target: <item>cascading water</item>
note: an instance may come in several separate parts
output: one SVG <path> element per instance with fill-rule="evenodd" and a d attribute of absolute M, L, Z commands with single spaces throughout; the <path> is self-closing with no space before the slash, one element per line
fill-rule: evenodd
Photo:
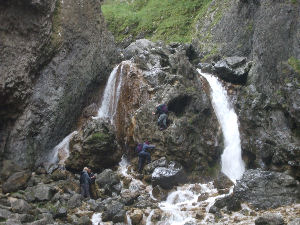
<path fill-rule="evenodd" d="M 65 161 L 69 156 L 69 143 L 71 138 L 79 132 L 75 131 L 73 132 L 67 136 L 56 146 L 54 148 L 52 151 L 50 158 L 50 164 L 54 164 L 57 163 L 61 165 L 63 165 Z M 60 158 L 59 156 L 60 154 Z"/>
<path fill-rule="evenodd" d="M 101 104 L 96 117 L 93 119 L 108 118 L 112 124 L 113 124 L 119 98 L 123 78 L 124 66 L 128 64 L 131 69 L 131 61 L 123 61 L 118 65 L 114 68 L 110 75 L 105 88 L 104 93 Z M 59 164 L 64 164 L 64 161 L 68 158 L 69 154 L 69 142 L 74 135 L 78 133 L 78 131 L 74 131 L 62 140 L 58 145 L 54 147 L 50 154 L 49 159 L 50 164 L 54 164 L 58 162 L 58 156 L 60 153 L 64 155 L 62 160 L 59 161 Z"/>
<path fill-rule="evenodd" d="M 110 75 L 105 88 L 103 96 L 101 105 L 98 111 L 97 117 L 95 117 L 96 119 L 101 118 L 109 118 L 112 124 L 113 124 L 115 114 L 116 114 L 121 88 L 123 78 L 124 66 L 128 64 L 131 68 L 131 62 L 129 61 L 123 61 L 118 65 L 114 68 Z"/>
<path fill-rule="evenodd" d="M 231 107 L 227 97 L 227 93 L 225 89 L 215 76 L 205 73 L 198 69 L 198 71 L 208 82 L 212 90 L 211 95 L 213 105 L 216 115 L 221 126 L 224 138 L 224 142 L 225 146 L 222 156 L 221 155 L 222 172 L 226 175 L 236 184 L 236 180 L 241 178 L 245 170 L 245 166 L 241 156 L 241 151 L 240 136 L 238 126 L 238 119 L 233 107 Z"/>

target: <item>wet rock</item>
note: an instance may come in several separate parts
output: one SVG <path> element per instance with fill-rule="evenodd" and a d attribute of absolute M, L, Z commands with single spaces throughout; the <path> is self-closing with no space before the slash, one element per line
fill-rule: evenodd
<path fill-rule="evenodd" d="M 1 130 L 0 151 L 2 155 L 5 146 L 5 154 L 7 158 L 12 159 L 20 165 L 25 166 L 36 163 L 38 165 L 47 159 L 47 153 L 69 133 L 78 119 L 83 108 L 90 98 L 92 92 L 96 92 L 105 81 L 115 61 L 118 61 L 118 56 L 112 35 L 108 32 L 102 15 L 99 1 L 83 2 L 65 1 L 59 5 L 56 0 L 39 1 L 13 1 L 1 4 L 2 12 L 0 20 L 3 21 L 1 35 L 3 43 L 0 48 L 1 59 L 4 59 L 1 68 L 1 78 L 0 105 Z"/>
<path fill-rule="evenodd" d="M 136 225 L 140 224 L 141 221 L 143 217 L 143 212 L 141 210 L 137 209 L 135 210 L 131 213 L 130 217 L 132 224 L 132 225 Z"/>
<path fill-rule="evenodd" d="M 220 78 L 228 82 L 230 82 L 236 84 L 245 84 L 247 80 L 248 73 L 251 67 L 251 63 L 246 63 L 246 58 L 244 57 L 239 57 L 233 56 L 235 57 L 229 57 L 217 62 L 213 67 L 213 72 L 217 74 Z"/>
<path fill-rule="evenodd" d="M 122 144 L 126 140 L 129 147 L 133 149 L 138 143 L 148 140 L 157 147 L 150 153 L 153 161 L 165 157 L 169 160 L 178 162 L 187 169 L 197 171 L 201 174 L 205 174 L 209 167 L 214 167 L 220 155 L 220 147 L 222 140 L 221 134 L 218 130 L 218 125 L 212 109 L 209 97 L 205 91 L 205 84 L 199 82 L 195 66 L 191 63 L 190 58 L 193 61 L 191 46 L 187 44 L 178 44 L 176 48 L 167 46 L 160 42 L 156 43 L 143 40 L 138 40 L 130 45 L 125 51 L 126 59 L 132 58 L 133 62 L 123 68 L 124 72 L 123 77 L 123 84 L 119 100 L 123 104 L 119 104 L 115 119 L 117 138 Z M 167 123 L 168 127 L 165 131 L 160 131 L 157 126 L 157 117 L 151 114 L 155 109 L 156 105 L 163 103 L 167 103 L 169 110 L 168 121 Z M 153 170 L 152 163 L 145 167 L 146 176 Z M 202 126 L 197 126 L 197 124 L 206 124 Z M 214 149 L 209 152 L 208 149 Z"/>
<path fill-rule="evenodd" d="M 161 167 L 157 167 L 152 174 L 152 185 L 154 186 L 158 185 L 162 187 L 162 188 L 169 189 L 173 188 L 174 186 L 184 182 L 186 180 L 186 176 L 184 172 L 183 168 L 180 164 L 173 162 L 171 162 L 168 167 L 169 168 Z"/>
<path fill-rule="evenodd" d="M 218 199 L 217 199 L 213 206 L 215 206 L 220 209 L 224 208 L 226 206 L 228 211 L 238 211 L 242 209 L 240 201 L 233 197 L 233 195 L 229 195 L 222 198 Z"/>
<path fill-rule="evenodd" d="M 105 223 L 107 221 L 120 222 L 124 222 L 126 213 L 124 209 L 124 204 L 120 203 L 121 202 L 115 201 L 113 200 L 105 205 L 105 207 L 104 211 L 102 215 L 102 219 Z"/>
<path fill-rule="evenodd" d="M 234 184 L 226 175 L 221 172 L 220 172 L 218 176 L 214 181 L 214 185 L 218 190 L 219 194 L 224 194 L 229 192 L 229 188 L 233 186 Z"/>
<path fill-rule="evenodd" d="M 79 218 L 77 224 L 80 225 L 92 225 L 92 223 L 89 217 L 87 216 L 83 216 Z"/>
<path fill-rule="evenodd" d="M 200 71 L 207 73 L 211 73 L 212 71 L 213 66 L 211 64 L 207 63 L 200 63 L 196 66 L 200 69 L 202 70 Z"/>
<path fill-rule="evenodd" d="M 159 159 L 152 162 L 148 164 L 144 167 L 144 172 L 145 170 L 146 174 L 151 174 L 154 170 L 155 168 L 160 167 L 167 167 L 168 163 L 165 157 L 163 157 Z"/>
<path fill-rule="evenodd" d="M 96 172 L 101 171 L 106 168 L 110 168 L 116 165 L 120 161 L 122 154 L 116 140 L 114 128 L 109 121 L 89 119 L 82 127 L 82 131 L 75 135 L 71 141 L 70 146 L 70 157 L 65 161 L 67 170 L 82 171 L 83 168 L 88 165 L 92 170 Z"/>
<path fill-rule="evenodd" d="M 31 172 L 25 171 L 21 171 L 23 172 L 19 172 L 15 173 L 9 177 L 5 183 L 3 183 L 2 188 L 3 193 L 14 192 L 21 189 L 25 189 L 26 187 L 26 185 L 31 176 Z"/>
<path fill-rule="evenodd" d="M 290 176 L 286 174 L 275 172 L 268 171 L 264 171 L 257 169 L 255 170 L 247 170 L 244 174 L 241 180 L 238 180 L 233 193 L 233 198 L 238 201 L 247 202 L 255 207 L 260 209 L 273 208 L 294 203 L 299 201 L 299 182 L 294 179 Z"/>
<path fill-rule="evenodd" d="M 92 116 L 96 116 L 97 115 L 98 107 L 94 102 L 93 104 L 92 104 L 88 106 L 83 109 L 83 116 L 87 118 Z"/>
<path fill-rule="evenodd" d="M 158 185 L 154 187 L 152 191 L 153 197 L 157 199 L 159 201 L 165 201 L 168 195 L 168 192 L 160 187 L 159 185 Z"/>
<path fill-rule="evenodd" d="M 137 192 L 133 192 L 127 189 L 126 189 L 122 191 L 121 194 L 122 200 L 121 198 L 122 204 L 123 202 L 126 206 L 131 205 L 133 204 L 136 199 L 137 199 L 140 194 Z"/>
<path fill-rule="evenodd" d="M 74 194 L 70 199 L 68 202 L 68 208 L 72 209 L 78 207 L 82 204 L 83 197 L 79 194 Z"/>
<path fill-rule="evenodd" d="M 110 195 L 113 192 L 118 192 L 118 194 L 121 190 L 120 189 L 120 178 L 117 173 L 111 170 L 111 169 L 107 169 L 105 170 L 97 176 L 96 181 L 96 182 L 99 186 L 99 187 L 104 189 L 106 193 Z"/>
<path fill-rule="evenodd" d="M 281 216 L 282 215 L 274 214 L 265 214 L 265 215 L 258 217 L 255 221 L 255 225 L 282 225 L 286 224 Z"/>
<path fill-rule="evenodd" d="M 44 184 L 40 184 L 38 185 L 33 187 L 29 187 L 25 190 L 26 192 L 26 196 L 27 200 L 32 202 L 33 201 L 48 201 L 53 197 L 56 192 L 55 188 L 49 185 Z"/>
<path fill-rule="evenodd" d="M 209 198 L 209 194 L 207 193 L 204 193 L 200 194 L 197 201 L 199 202 L 207 200 Z"/>
<path fill-rule="evenodd" d="M 18 213 L 25 214 L 23 213 L 27 214 L 31 211 L 32 207 L 32 206 L 28 204 L 25 200 L 21 199 L 10 199 L 11 207 L 13 212 Z"/>

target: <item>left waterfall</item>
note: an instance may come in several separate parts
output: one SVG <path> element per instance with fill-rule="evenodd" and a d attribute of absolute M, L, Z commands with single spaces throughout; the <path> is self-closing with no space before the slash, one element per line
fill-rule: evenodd
<path fill-rule="evenodd" d="M 115 66 L 110 75 L 107 82 L 101 102 L 101 104 L 96 117 L 93 117 L 93 119 L 98 119 L 105 118 L 109 119 L 110 123 L 114 125 L 114 117 L 116 113 L 122 84 L 124 70 L 124 66 L 128 64 L 131 69 L 131 65 L 130 61 L 122 61 L 119 65 Z M 48 160 L 50 164 L 54 164 L 58 163 L 63 166 L 65 161 L 69 155 L 69 143 L 73 136 L 77 134 L 79 131 L 74 131 L 64 138 L 58 145 L 54 147 L 49 156 Z"/>

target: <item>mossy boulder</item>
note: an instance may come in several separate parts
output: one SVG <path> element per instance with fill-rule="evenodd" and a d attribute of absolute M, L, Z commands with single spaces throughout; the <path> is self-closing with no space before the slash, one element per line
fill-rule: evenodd
<path fill-rule="evenodd" d="M 121 156 L 121 152 L 116 141 L 115 136 L 114 130 L 110 123 L 103 120 L 91 119 L 83 126 L 82 130 L 78 134 L 74 136 L 70 143 L 70 155 L 66 162 L 66 168 L 75 171 L 80 171 L 86 166 L 91 168 L 95 171 L 101 171 L 106 168 L 110 168 L 116 165 L 120 160 Z"/>

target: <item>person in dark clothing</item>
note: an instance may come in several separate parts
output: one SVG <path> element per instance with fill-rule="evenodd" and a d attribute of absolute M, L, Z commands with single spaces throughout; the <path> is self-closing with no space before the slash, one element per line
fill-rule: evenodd
<path fill-rule="evenodd" d="M 142 149 L 138 154 L 139 157 L 138 168 L 139 173 L 141 173 L 144 165 L 146 160 L 148 164 L 149 163 L 151 162 L 151 157 L 150 153 L 145 150 L 150 149 L 152 149 L 156 147 L 153 145 L 149 145 L 149 142 L 147 141 L 143 143 L 143 145 Z"/>
<path fill-rule="evenodd" d="M 83 171 L 81 173 L 80 179 L 80 183 L 81 195 L 85 198 L 90 198 L 90 189 L 91 179 L 88 174 L 88 168 L 86 167 L 84 167 Z"/>
<path fill-rule="evenodd" d="M 157 123 L 159 127 L 160 130 L 163 130 L 167 128 L 167 121 L 168 115 L 167 117 L 168 109 L 168 108 L 166 104 L 161 104 L 156 107 L 156 111 L 151 114 L 160 116 L 158 118 L 158 119 Z"/>
<path fill-rule="evenodd" d="M 91 180 L 90 189 L 90 194 L 93 199 L 97 199 L 96 186 L 95 182 L 96 178 L 95 174 L 94 174 L 90 168 L 88 168 L 88 174 Z"/>

